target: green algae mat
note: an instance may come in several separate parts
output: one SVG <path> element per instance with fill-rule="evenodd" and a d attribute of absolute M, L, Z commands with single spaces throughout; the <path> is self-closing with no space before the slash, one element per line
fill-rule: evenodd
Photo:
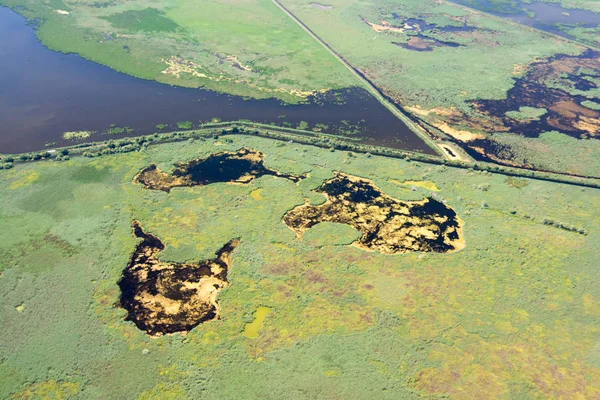
<path fill-rule="evenodd" d="M 203 399 L 466 398 L 593 398 L 600 395 L 600 292 L 597 256 L 600 249 L 600 191 L 593 189 L 368 155 L 329 150 L 247 136 L 233 136 L 226 141 L 212 140 L 156 145 L 135 153 L 22 164 L 0 173 L 0 399 Z M 254 155 L 250 170 L 233 174 L 226 163 L 221 167 L 230 179 L 202 180 L 192 167 L 228 154 L 228 160 L 239 154 Z M 186 184 L 159 191 L 141 183 L 137 176 L 151 165 L 168 177 L 180 175 Z M 314 220 L 324 213 L 302 213 L 326 207 L 344 210 L 336 220 Z"/>

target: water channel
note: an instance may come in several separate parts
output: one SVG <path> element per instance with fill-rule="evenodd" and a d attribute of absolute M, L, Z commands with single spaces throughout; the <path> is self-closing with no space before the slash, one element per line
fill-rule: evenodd
<path fill-rule="evenodd" d="M 61 138 L 64 132 L 87 130 L 98 132 L 90 140 L 105 140 L 124 136 L 106 134 L 111 125 L 134 128 L 132 132 L 124 135 L 142 135 L 156 132 L 158 124 L 167 124 L 165 131 L 176 129 L 177 122 L 188 121 L 198 124 L 217 118 L 223 121 L 229 121 L 245 119 L 263 123 L 274 123 L 281 126 L 298 127 L 304 120 L 310 129 L 318 128 L 327 133 L 337 134 L 351 131 L 365 143 L 435 154 L 422 140 L 364 89 L 352 88 L 312 98 L 305 104 L 285 105 L 275 99 L 251 100 L 204 90 L 171 86 L 152 81 L 138 79 L 84 59 L 76 54 L 63 54 L 49 50 L 38 41 L 34 27 L 28 25 L 22 16 L 5 7 L 0 7 L 0 141 L 0 154 L 36 151 L 53 146 L 74 143 Z"/>

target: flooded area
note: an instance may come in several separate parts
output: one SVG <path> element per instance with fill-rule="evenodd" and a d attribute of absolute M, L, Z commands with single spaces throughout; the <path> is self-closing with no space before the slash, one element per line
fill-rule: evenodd
<path fill-rule="evenodd" d="M 173 263 L 160 260 L 157 255 L 164 250 L 165 246 L 159 238 L 144 231 L 139 221 L 133 221 L 133 236 L 142 240 L 136 248 L 118 284 L 121 290 L 120 304 L 128 313 L 125 320 L 134 322 L 137 327 L 152 336 L 160 336 L 164 334 L 180 333 L 185 334 L 201 323 L 218 318 L 219 312 L 218 293 L 229 285 L 227 277 L 231 262 L 230 255 L 241 242 L 237 239 L 233 239 L 222 247 L 216 254 L 216 258 L 192 263 Z"/>
<path fill-rule="evenodd" d="M 204 90 L 175 87 L 132 77 L 84 59 L 77 55 L 56 53 L 46 48 L 36 39 L 34 28 L 26 25 L 25 19 L 8 8 L 0 7 L 0 54 L 3 61 L 0 65 L 0 153 L 14 153 L 41 150 L 49 146 L 68 145 L 76 142 L 62 138 L 65 132 L 95 132 L 88 140 L 104 140 L 153 133 L 161 126 L 163 131 L 176 130 L 178 122 L 189 121 L 192 127 L 215 119 L 225 121 L 248 120 L 362 138 L 363 143 L 435 154 L 417 135 L 365 90 L 357 88 L 336 91 L 310 98 L 306 104 L 284 105 L 275 99 L 251 100 Z"/>
<path fill-rule="evenodd" d="M 305 177 L 286 174 L 266 168 L 264 164 L 265 154 L 253 149 L 243 148 L 236 152 L 224 152 L 212 154 L 206 158 L 195 159 L 188 162 L 176 164 L 173 172 L 169 174 L 162 171 L 153 164 L 145 168 L 134 178 L 134 182 L 143 184 L 145 188 L 168 192 L 175 187 L 201 186 L 219 182 L 223 182 L 244 184 L 265 175 L 269 175 L 290 180 L 297 183 Z"/>
<path fill-rule="evenodd" d="M 462 229 L 463 223 L 454 210 L 444 203 L 430 197 L 420 201 L 402 201 L 391 197 L 378 188 L 372 181 L 343 173 L 337 173 L 335 177 L 323 183 L 315 192 L 323 194 L 327 200 L 319 205 L 304 204 L 294 208 L 284 215 L 284 222 L 301 239 L 307 230 L 321 222 L 331 222 L 350 225 L 363 234 L 353 245 L 366 251 L 376 251 L 386 254 L 393 254 L 415 252 L 429 252 L 446 253 L 461 250 L 465 245 Z"/>

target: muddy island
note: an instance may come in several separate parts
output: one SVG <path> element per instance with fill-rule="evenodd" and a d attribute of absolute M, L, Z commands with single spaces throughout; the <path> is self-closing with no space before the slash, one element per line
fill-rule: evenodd
<path fill-rule="evenodd" d="M 162 171 L 154 164 L 145 168 L 134 178 L 134 182 L 143 184 L 146 188 L 168 192 L 175 187 L 181 187 L 202 186 L 218 182 L 224 182 L 245 184 L 264 175 L 270 175 L 287 179 L 296 183 L 305 177 L 281 173 L 263 166 L 265 154 L 253 149 L 243 148 L 235 152 L 227 151 L 209 155 L 205 158 L 199 158 L 186 162 L 175 164 L 175 168 L 171 174 Z"/>
<path fill-rule="evenodd" d="M 138 221 L 133 221 L 133 233 L 136 238 L 141 238 L 142 242 L 138 244 L 118 284 L 121 290 L 120 304 L 128 313 L 125 319 L 134 322 L 138 328 L 153 336 L 176 333 L 185 334 L 201 323 L 218 318 L 219 304 L 216 298 L 219 291 L 228 286 L 227 275 L 230 265 L 230 255 L 240 242 L 238 239 L 233 239 L 218 251 L 215 258 L 192 263 L 178 263 L 159 260 L 157 255 L 164 249 L 164 245 L 158 237 L 145 232 Z"/>
<path fill-rule="evenodd" d="M 363 236 L 352 244 L 365 250 L 378 251 L 384 254 L 406 253 L 415 251 L 445 253 L 461 250 L 465 245 L 462 230 L 462 221 L 453 209 L 440 201 L 430 198 L 419 201 L 401 201 L 393 198 L 383 192 L 372 181 L 338 172 L 335 177 L 325 182 L 315 191 L 324 195 L 327 199 L 325 203 L 316 206 L 307 203 L 296 207 L 285 214 L 282 221 L 301 238 L 305 231 L 321 222 L 331 222 L 347 224 L 359 230 Z"/>

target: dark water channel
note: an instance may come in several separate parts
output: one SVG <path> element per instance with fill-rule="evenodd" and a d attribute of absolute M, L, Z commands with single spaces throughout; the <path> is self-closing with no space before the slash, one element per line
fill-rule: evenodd
<path fill-rule="evenodd" d="M 588 10 L 573 8 L 564 8 L 559 4 L 553 4 L 536 1 L 530 3 L 519 0 L 515 0 L 508 2 L 499 2 L 495 0 L 452 0 L 456 3 L 475 8 L 501 17 L 508 18 L 525 25 L 549 32 L 554 34 L 572 39 L 577 39 L 556 26 L 561 24 L 586 28 L 597 28 L 600 24 L 600 14 Z"/>
<path fill-rule="evenodd" d="M 167 124 L 165 131 L 176 128 L 176 122 L 191 121 L 197 124 L 219 118 L 223 121 L 246 119 L 253 121 L 295 127 L 305 120 L 310 128 L 316 128 L 318 123 L 323 132 L 338 134 L 344 132 L 354 131 L 353 136 L 362 138 L 365 143 L 435 154 L 423 141 L 365 90 L 353 88 L 311 99 L 306 105 L 284 105 L 275 99 L 251 100 L 198 89 L 181 88 L 135 78 L 84 59 L 77 55 L 57 53 L 46 48 L 37 40 L 34 29 L 26 24 L 25 19 L 8 8 L 0 7 L 0 125 L 0 154 L 42 150 L 49 143 L 60 145 L 73 143 L 62 139 L 63 132 L 87 130 L 98 131 L 91 140 L 104 140 L 125 136 L 102 134 L 113 124 L 119 127 L 132 127 L 134 131 L 127 135 L 138 135 L 156 132 L 156 124 Z"/>

